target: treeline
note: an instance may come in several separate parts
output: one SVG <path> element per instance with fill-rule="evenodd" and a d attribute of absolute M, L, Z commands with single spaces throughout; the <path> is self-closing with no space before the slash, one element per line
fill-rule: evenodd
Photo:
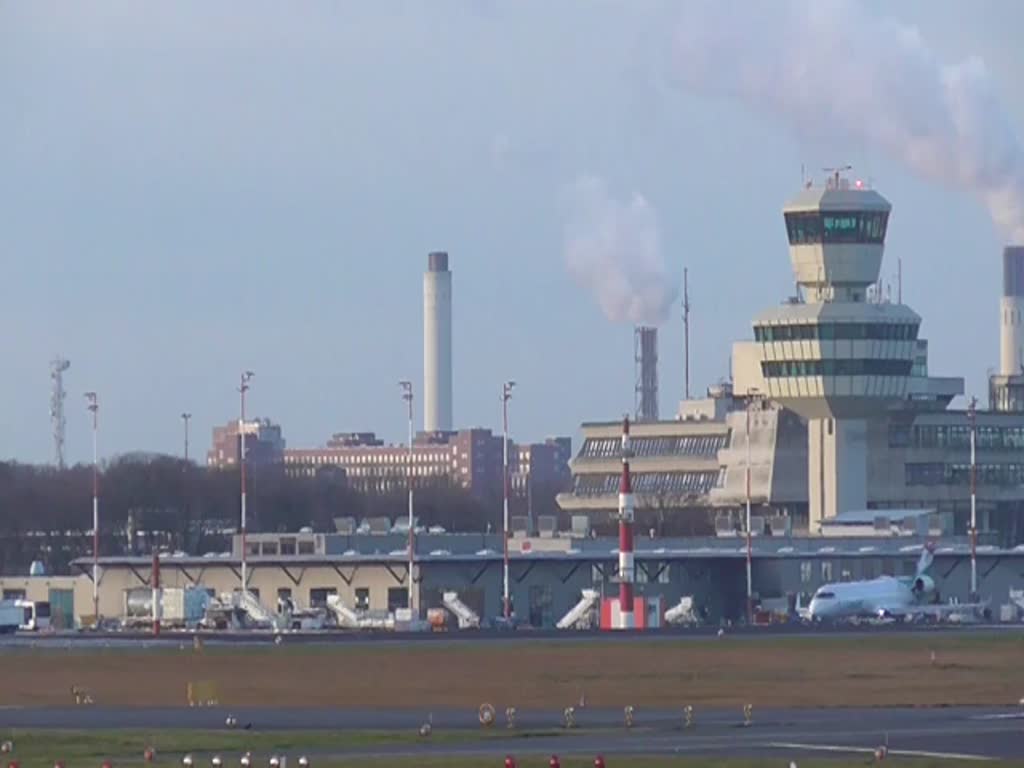
<path fill-rule="evenodd" d="M 120 457 L 103 466 L 99 476 L 101 552 L 107 554 L 147 553 L 158 536 L 160 545 L 191 553 L 227 550 L 232 530 L 238 526 L 240 481 L 238 469 L 210 469 L 172 457 Z M 25 573 L 33 560 L 41 560 L 49 572 L 66 572 L 70 560 L 92 553 L 92 467 L 86 464 L 64 469 L 0 462 L 0 574 Z M 247 524 L 250 531 L 293 531 L 306 525 L 320 532 L 333 532 L 335 517 L 404 519 L 408 510 L 406 493 L 365 494 L 348 487 L 343 476 L 327 472 L 309 478 L 286 475 L 280 467 L 260 467 L 247 470 Z M 421 525 L 439 525 L 450 531 L 479 532 L 498 529 L 501 518 L 501 495 L 480 499 L 458 488 L 430 488 L 416 491 L 415 513 Z M 555 513 L 554 489 L 534 489 L 532 504 L 534 515 Z M 515 499 L 510 507 L 513 514 L 525 514 L 525 500 Z"/>

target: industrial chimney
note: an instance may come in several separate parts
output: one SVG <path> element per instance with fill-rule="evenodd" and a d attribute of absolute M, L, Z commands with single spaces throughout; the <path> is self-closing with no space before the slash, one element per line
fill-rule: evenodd
<path fill-rule="evenodd" d="M 428 266 L 424 278 L 424 431 L 452 431 L 452 348 L 451 303 L 452 277 L 448 267 L 448 252 L 431 252 L 428 256 Z"/>
<path fill-rule="evenodd" d="M 657 339 L 657 329 L 653 327 L 638 326 L 635 330 L 634 343 L 636 374 L 635 399 L 635 420 L 640 421 L 658 421 Z"/>
<path fill-rule="evenodd" d="M 1024 313 L 1024 246 L 1007 246 L 1003 253 L 1003 290 L 1001 302 L 1000 373 L 1004 376 L 1017 376 L 1024 373 L 1024 331 L 1022 317 Z"/>

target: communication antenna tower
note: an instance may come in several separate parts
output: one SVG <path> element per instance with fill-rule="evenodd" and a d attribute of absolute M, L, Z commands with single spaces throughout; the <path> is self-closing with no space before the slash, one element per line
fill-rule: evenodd
<path fill-rule="evenodd" d="M 64 414 L 64 402 L 66 395 L 63 380 L 63 374 L 70 368 L 70 361 L 59 356 L 50 362 L 52 386 L 51 390 L 50 413 L 52 423 L 56 466 L 60 469 L 65 469 L 65 456 L 64 452 L 66 429 L 66 422 Z"/>
<path fill-rule="evenodd" d="M 841 174 L 848 171 L 852 170 L 852 165 L 848 164 L 834 167 L 826 167 L 821 170 L 829 175 L 828 184 L 831 188 L 839 189 Z"/>

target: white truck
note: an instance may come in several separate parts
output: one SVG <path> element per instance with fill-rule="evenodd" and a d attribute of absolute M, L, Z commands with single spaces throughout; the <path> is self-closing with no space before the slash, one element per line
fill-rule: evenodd
<path fill-rule="evenodd" d="M 49 629 L 51 622 L 51 607 L 48 601 L 34 601 L 21 599 L 14 602 L 21 611 L 21 618 L 20 629 L 27 631 L 37 631 Z"/>
<path fill-rule="evenodd" d="M 210 599 L 205 589 L 199 587 L 177 588 L 160 588 L 160 623 L 167 628 L 192 628 L 202 619 Z M 124 597 L 124 625 L 135 628 L 151 626 L 153 619 L 153 589 L 144 587 L 126 589 Z"/>
<path fill-rule="evenodd" d="M 12 634 L 18 630 L 22 623 L 24 615 L 23 609 L 17 605 L 17 601 L 13 600 L 0 600 L 0 634 Z"/>

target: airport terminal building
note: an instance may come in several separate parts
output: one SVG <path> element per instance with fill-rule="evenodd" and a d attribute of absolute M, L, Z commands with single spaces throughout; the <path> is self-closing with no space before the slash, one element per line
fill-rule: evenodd
<path fill-rule="evenodd" d="M 877 192 L 835 176 L 824 188 L 809 187 L 786 205 L 784 212 L 798 294 L 753 318 L 752 339 L 732 345 L 732 380 L 709 389 L 706 399 L 682 401 L 674 419 L 634 424 L 637 515 L 649 521 L 668 514 L 711 517 L 722 532 L 743 524 L 748 482 L 756 519 L 753 529 L 792 530 L 818 536 L 844 516 L 876 513 L 880 530 L 889 527 L 893 510 L 930 510 L 941 533 L 967 535 L 970 524 L 972 423 L 976 428 L 976 524 L 981 535 L 1007 547 L 1024 541 L 1024 247 L 1004 250 L 1000 373 L 990 377 L 989 402 L 973 409 L 949 407 L 965 391 L 963 378 L 931 376 L 928 366 L 928 341 L 920 336 L 922 320 L 912 309 L 883 295 L 878 282 L 890 206 Z M 558 497 L 559 507 L 571 514 L 605 517 L 617 509 L 615 421 L 583 424 L 583 442 L 572 464 L 572 488 Z"/>
<path fill-rule="evenodd" d="M 407 537 L 400 535 L 295 533 L 248 535 L 248 566 L 250 591 L 271 611 L 279 598 L 290 597 L 302 606 L 324 606 L 332 594 L 360 613 L 382 617 L 408 605 Z M 763 604 L 804 605 L 821 584 L 890 575 L 912 575 L 926 537 L 914 534 L 874 536 L 855 528 L 840 538 L 773 536 L 754 537 L 752 555 L 754 595 Z M 638 536 L 635 545 L 635 593 L 661 612 L 689 596 L 704 621 L 742 620 L 745 610 L 746 546 L 740 537 L 666 539 Z M 510 547 L 510 591 L 517 620 L 537 628 L 552 628 L 579 600 L 583 589 L 592 589 L 605 596 L 617 595 L 617 539 L 579 538 L 567 534 L 541 538 L 513 538 Z M 500 535 L 423 533 L 417 536 L 412 599 L 419 615 L 442 606 L 443 593 L 453 591 L 484 619 L 501 615 L 503 553 Z M 241 584 L 240 536 L 235 538 L 234 552 L 202 557 L 165 553 L 160 560 L 160 585 L 164 588 L 200 588 L 217 595 L 239 591 Z M 152 589 L 152 558 L 127 556 L 100 558 L 100 614 L 107 617 L 124 617 L 127 601 Z M 91 558 L 74 562 L 77 577 L 4 577 L 0 581 L 4 596 L 47 600 L 55 589 L 74 597 L 75 618 L 92 616 Z M 980 593 L 991 600 L 993 612 L 1011 600 L 1013 590 L 1024 587 L 1024 547 L 1009 549 L 981 544 L 977 556 Z M 970 549 L 964 537 L 942 538 L 930 573 L 943 600 L 968 598 Z"/>
<path fill-rule="evenodd" d="M 938 541 L 930 574 L 942 599 L 968 600 L 972 487 L 976 490 L 978 591 L 997 610 L 1024 597 L 1024 497 L 1024 248 L 1005 249 L 1000 371 L 991 377 L 988 407 L 950 408 L 964 390 L 963 379 L 931 376 L 921 319 L 911 308 L 885 298 L 877 285 L 890 207 L 880 195 L 836 176 L 823 188 L 807 188 L 784 208 L 791 262 L 799 286 L 797 295 L 753 318 L 751 339 L 732 345 L 732 381 L 711 388 L 704 399 L 683 401 L 674 419 L 658 420 L 650 402 L 631 429 L 631 468 L 636 509 L 635 592 L 655 614 L 690 596 L 702 619 L 712 622 L 740 619 L 746 612 L 747 537 L 745 504 L 751 500 L 750 550 L 753 596 L 763 604 L 805 604 L 818 587 L 829 582 L 912 575 L 925 543 Z M 249 533 L 245 547 L 249 591 L 268 610 L 285 598 L 315 608 L 337 600 L 364 616 L 387 616 L 409 607 L 410 589 L 416 616 L 441 606 L 451 592 L 483 619 L 499 616 L 502 611 L 504 546 L 502 535 L 416 532 L 411 574 L 407 531 L 356 524 L 338 532 Z M 609 598 L 618 592 L 619 540 L 594 536 L 591 521 L 615 518 L 619 508 L 622 427 L 617 420 L 584 423 L 582 444 L 571 464 L 571 488 L 558 496 L 559 507 L 573 518 L 570 532 L 541 526 L 538 537 L 517 531 L 509 541 L 509 586 L 516 619 L 533 627 L 552 628 L 579 602 L 584 589 Z M 237 535 L 231 552 L 199 556 L 168 552 L 159 558 L 160 586 L 227 595 L 241 591 L 243 549 Z M 74 577 L 0 578 L 3 597 L 48 600 L 73 622 L 92 615 L 92 559 L 74 561 Z M 152 557 L 101 557 L 98 604 L 101 616 L 120 617 L 153 586 Z M 702 536 L 675 538 L 662 532 L 660 522 L 681 519 L 712 521 Z M 568 440 L 551 445 L 550 455 L 516 456 L 531 473 L 568 453 Z M 336 447 L 355 470 L 367 453 L 387 452 L 382 446 Z"/>

